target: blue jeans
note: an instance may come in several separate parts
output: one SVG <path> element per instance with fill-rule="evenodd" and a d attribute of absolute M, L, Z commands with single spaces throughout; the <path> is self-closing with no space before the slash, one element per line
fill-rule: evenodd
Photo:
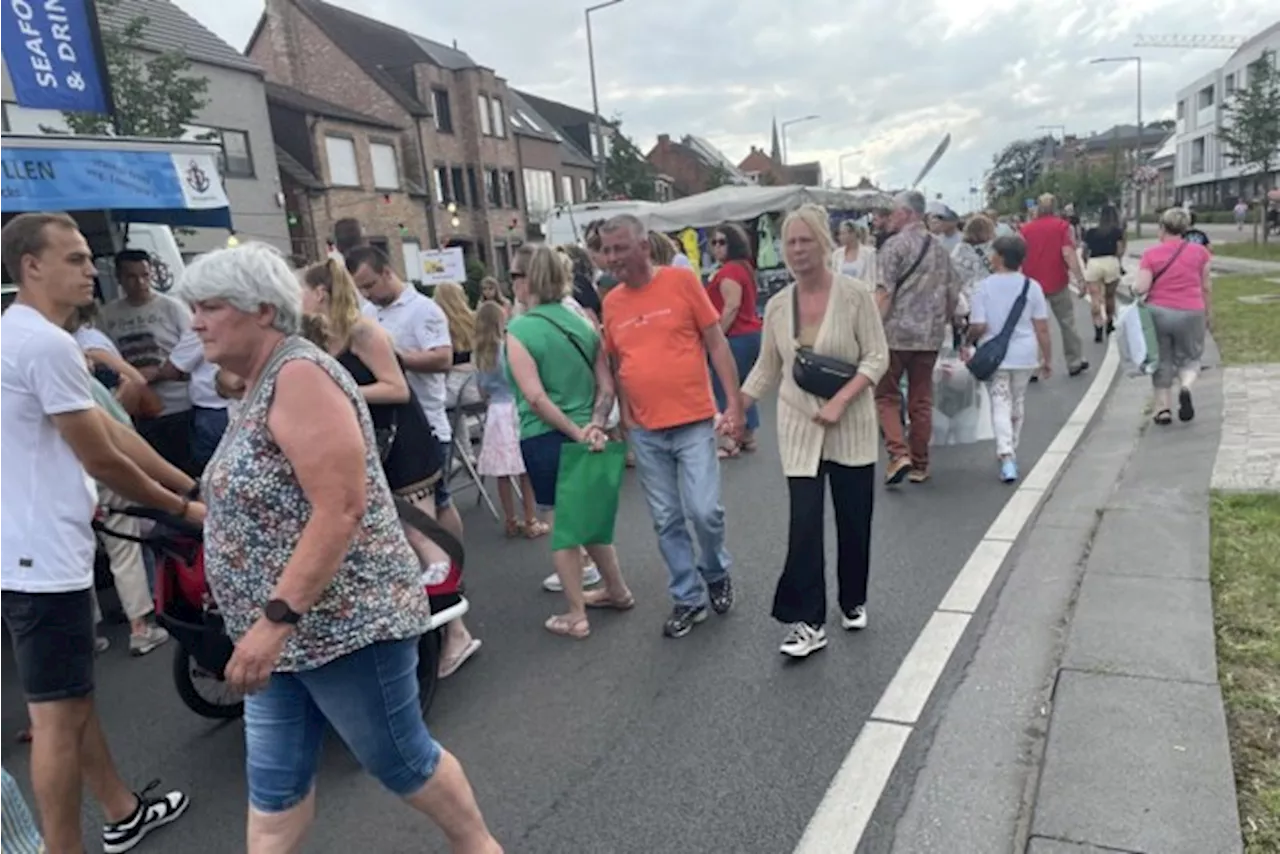
<path fill-rule="evenodd" d="M 420 790 L 435 772 L 443 750 L 431 737 L 422 718 L 418 698 L 418 637 L 404 640 L 374 643 L 313 670 L 273 674 L 266 688 L 245 698 L 246 763 L 250 804 L 265 813 L 282 812 L 302 802 L 313 787 L 326 727 L 331 725 L 365 769 L 396 795 L 406 797 Z"/>
<path fill-rule="evenodd" d="M 190 454 L 197 471 L 202 472 L 214 454 L 229 423 L 229 414 L 227 408 L 213 408 L 193 407 L 190 440 Z"/>
<path fill-rule="evenodd" d="M 761 345 L 761 334 L 759 331 L 727 338 L 736 365 L 740 382 L 744 381 L 754 366 L 758 358 Z M 710 370 L 717 407 L 721 412 L 725 411 L 727 403 L 726 396 L 713 365 Z M 746 411 L 746 430 L 755 431 L 759 426 L 758 407 L 754 404 Z"/>
<path fill-rule="evenodd" d="M 707 420 L 688 425 L 652 431 L 636 427 L 629 433 L 638 471 L 652 515 L 661 551 L 669 571 L 669 592 L 675 604 L 696 606 L 705 603 L 707 596 L 704 584 L 716 583 L 727 576 L 732 560 L 725 546 L 724 510 L 720 498 L 720 475 L 716 436 L 712 421 Z M 701 562 L 695 556 L 693 538 L 697 539 Z M 693 539 L 688 528 L 692 525 Z"/>

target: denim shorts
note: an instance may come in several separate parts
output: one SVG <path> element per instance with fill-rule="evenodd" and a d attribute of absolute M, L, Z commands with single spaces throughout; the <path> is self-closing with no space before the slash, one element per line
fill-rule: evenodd
<path fill-rule="evenodd" d="M 418 637 L 412 639 L 374 643 L 313 670 L 273 674 L 265 689 L 245 699 L 246 762 L 250 805 L 262 813 L 278 813 L 302 803 L 314 785 L 326 726 L 330 724 L 364 768 L 395 794 L 404 798 L 420 790 L 433 775 L 443 751 L 430 735 L 423 720 L 418 700 Z"/>
<path fill-rule="evenodd" d="M 87 696 L 93 692 L 94 651 L 95 637 L 93 590 L 33 593 L 6 590 L 0 595 L 4 621 L 9 631 L 24 695 L 28 703 L 54 702 Z"/>
<path fill-rule="evenodd" d="M 553 430 L 533 437 L 521 440 L 520 446 L 527 474 L 538 506 L 545 509 L 555 508 L 556 492 L 559 464 L 562 446 L 572 440 L 561 432 Z"/>

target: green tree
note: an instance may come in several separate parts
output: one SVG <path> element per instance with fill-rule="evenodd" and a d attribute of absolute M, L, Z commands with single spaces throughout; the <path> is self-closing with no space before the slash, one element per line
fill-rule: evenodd
<path fill-rule="evenodd" d="M 723 164 L 718 163 L 714 165 L 709 174 L 707 184 L 707 189 L 712 189 L 733 183 L 731 176 L 728 170 Z"/>
<path fill-rule="evenodd" d="M 1280 76 L 1274 52 L 1267 52 L 1248 67 L 1248 86 L 1235 92 L 1222 108 L 1224 116 L 1216 136 L 1223 145 L 1226 158 L 1232 164 L 1240 167 L 1242 177 L 1255 174 L 1268 175 L 1280 159 Z M 1267 241 L 1267 228 L 1262 230 L 1262 240 Z"/>
<path fill-rule="evenodd" d="M 657 173 L 653 166 L 643 155 L 633 141 L 620 130 L 620 120 L 615 119 L 613 123 L 615 128 L 605 166 L 604 187 L 597 190 L 596 197 L 608 199 L 620 197 L 635 200 L 654 201 L 656 196 L 655 178 Z"/>
<path fill-rule="evenodd" d="M 1032 139 L 1022 139 L 1011 142 L 993 158 L 993 165 L 986 179 L 985 188 L 989 206 L 1004 210 L 1021 209 L 1023 200 L 1044 172 L 1046 147 L 1052 143 L 1051 136 Z"/>
<path fill-rule="evenodd" d="M 144 37 L 150 22 L 145 15 L 134 16 L 121 25 L 109 26 L 110 13 L 103 22 L 103 49 L 116 112 L 114 117 L 81 113 L 64 113 L 72 134 L 105 135 L 113 133 L 123 136 L 165 138 L 181 138 L 199 111 L 207 104 L 208 78 L 190 74 L 191 61 L 177 49 L 157 54 L 145 48 Z M 99 7 L 109 13 L 118 8 L 119 0 L 98 0 Z"/>

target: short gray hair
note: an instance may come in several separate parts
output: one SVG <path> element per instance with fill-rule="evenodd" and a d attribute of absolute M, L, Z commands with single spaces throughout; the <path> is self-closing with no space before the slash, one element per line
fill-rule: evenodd
<path fill-rule="evenodd" d="M 1160 225 L 1168 234 L 1181 236 L 1191 228 L 1191 217 L 1183 207 L 1170 207 L 1163 212 L 1160 217 Z"/>
<path fill-rule="evenodd" d="M 647 229 L 640 219 L 630 214 L 619 214 L 608 219 L 599 228 L 600 233 L 611 233 L 625 228 L 630 229 L 633 234 L 638 237 L 647 237 Z"/>
<path fill-rule="evenodd" d="M 224 300 L 238 310 L 247 313 L 256 313 L 263 304 L 275 308 L 274 328 L 286 334 L 298 334 L 301 328 L 302 313 L 302 290 L 297 276 L 277 249 L 264 243 L 250 242 L 238 246 L 215 250 L 198 257 L 180 274 L 174 295 L 178 298 L 191 303 L 213 300 Z"/>
<path fill-rule="evenodd" d="M 897 209 L 909 210 L 918 216 L 923 216 L 926 209 L 926 203 L 924 195 L 921 192 L 913 190 L 909 190 L 897 194 L 894 198 L 894 207 Z"/>

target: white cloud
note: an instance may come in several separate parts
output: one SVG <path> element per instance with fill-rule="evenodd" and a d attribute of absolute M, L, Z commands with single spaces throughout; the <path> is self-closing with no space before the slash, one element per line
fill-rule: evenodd
<path fill-rule="evenodd" d="M 878 0 L 740 0 L 732 4 L 670 0 L 628 0 L 592 15 L 602 112 L 622 115 L 625 130 L 646 150 L 659 132 L 705 136 L 736 160 L 753 145 L 768 148 L 771 121 L 818 113 L 822 120 L 795 126 L 788 131 L 791 161 L 821 160 L 827 176 L 836 180 L 842 154 L 847 182 L 864 173 L 886 186 L 911 181 L 943 134 L 952 133 L 953 144 L 924 185 L 963 206 L 971 178 L 978 181 L 995 153 L 1011 140 L 1041 133 L 1040 125 L 1065 125 L 1069 133 L 1087 134 L 1134 121 L 1135 89 L 1132 67 L 1089 65 L 1091 57 L 1142 54 L 1145 118 L 1170 117 L 1175 89 L 1224 61 L 1224 52 L 1133 48 L 1137 34 L 1253 34 L 1275 21 L 1258 0 L 1218 0 L 1209 4 L 1170 0 L 967 0 L 907 0 L 891 4 Z M 442 42 L 452 42 L 520 87 L 586 108 L 591 104 L 583 19 L 586 0 L 474 0 L 470 3 L 407 4 L 393 0 L 338 0 L 338 4 Z M 176 1 L 235 47 L 243 47 L 262 10 L 262 0 Z"/>

